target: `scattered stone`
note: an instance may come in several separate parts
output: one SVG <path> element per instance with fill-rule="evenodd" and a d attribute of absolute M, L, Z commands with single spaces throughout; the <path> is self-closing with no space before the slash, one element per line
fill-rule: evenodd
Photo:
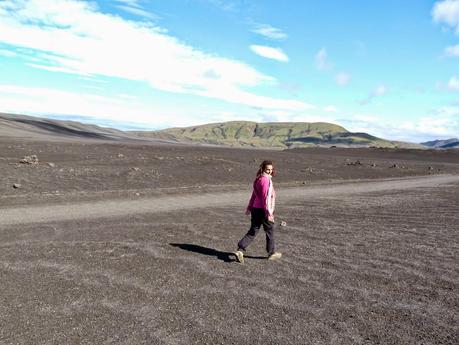
<path fill-rule="evenodd" d="M 352 166 L 359 166 L 363 164 L 358 160 L 353 162 L 348 162 L 347 165 Z"/>
<path fill-rule="evenodd" d="M 25 164 L 38 164 L 39 162 L 38 157 L 36 155 L 32 155 L 30 156 L 26 156 L 22 159 L 18 162 L 20 163 Z"/>
<path fill-rule="evenodd" d="M 394 164 L 389 167 L 391 168 L 398 168 L 400 167 L 396 164 Z"/>
<path fill-rule="evenodd" d="M 132 170 L 136 171 L 140 171 L 140 168 L 136 167 L 133 167 Z"/>
<path fill-rule="evenodd" d="M 46 164 L 50 167 L 55 167 L 55 163 L 49 162 Z"/>
<path fill-rule="evenodd" d="M 284 221 L 281 221 L 280 224 L 281 227 L 286 227 L 287 225 L 288 224 Z"/>
<path fill-rule="evenodd" d="M 124 158 L 125 156 L 124 155 L 120 153 L 120 154 L 117 155 L 118 158 Z"/>
<path fill-rule="evenodd" d="M 376 167 L 376 165 L 377 164 L 373 163 L 372 162 L 371 167 Z"/>
<path fill-rule="evenodd" d="M 13 186 L 13 188 L 18 189 L 22 187 L 21 184 L 17 183 L 14 183 Z"/>
<path fill-rule="evenodd" d="M 430 166 L 429 165 L 428 170 L 433 170 L 433 168 L 434 167 Z"/>
<path fill-rule="evenodd" d="M 135 193 L 136 196 L 140 196 L 140 193 Z"/>

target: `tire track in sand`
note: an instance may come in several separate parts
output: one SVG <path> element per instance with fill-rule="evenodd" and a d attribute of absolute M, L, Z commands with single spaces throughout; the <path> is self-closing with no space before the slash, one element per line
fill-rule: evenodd
<path fill-rule="evenodd" d="M 58 205 L 49 205 L 7 208 L 0 209 L 0 226 L 57 221 L 127 216 L 135 214 L 167 212 L 177 210 L 185 210 L 240 205 L 244 207 L 250 196 L 250 191 L 243 191 L 216 193 L 191 194 L 129 200 L 108 200 L 93 202 L 74 203 Z M 445 184 L 459 182 L 459 175 L 430 175 L 432 176 L 413 177 L 407 178 L 345 183 L 278 189 L 277 194 L 280 202 L 298 199 L 313 199 L 322 197 L 343 195 L 362 194 L 381 191 L 398 190 L 404 190 L 416 188 L 436 187 Z"/>

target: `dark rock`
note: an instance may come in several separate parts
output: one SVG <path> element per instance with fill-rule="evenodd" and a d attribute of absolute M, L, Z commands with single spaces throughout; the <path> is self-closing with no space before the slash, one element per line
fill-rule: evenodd
<path fill-rule="evenodd" d="M 38 157 L 36 155 L 32 155 L 30 156 L 26 156 L 22 159 L 18 162 L 20 163 L 25 164 L 38 164 L 39 162 Z"/>

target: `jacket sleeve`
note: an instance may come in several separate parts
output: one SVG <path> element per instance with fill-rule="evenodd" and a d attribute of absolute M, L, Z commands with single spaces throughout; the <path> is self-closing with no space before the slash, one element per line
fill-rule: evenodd
<path fill-rule="evenodd" d="M 251 211 L 253 207 L 253 205 L 255 198 L 255 191 L 252 191 L 252 194 L 246 209 L 247 211 Z"/>

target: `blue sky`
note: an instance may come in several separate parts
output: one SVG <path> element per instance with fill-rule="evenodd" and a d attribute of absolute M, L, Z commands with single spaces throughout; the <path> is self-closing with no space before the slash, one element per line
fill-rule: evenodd
<path fill-rule="evenodd" d="M 459 0 L 319 0 L 167 0 L 123 0 L 101 1 L 51 0 L 0 0 L 0 111 L 58 118 L 67 118 L 125 129 L 157 129 L 233 120 L 246 120 L 262 122 L 295 121 L 337 123 L 352 131 L 362 131 L 388 139 L 418 142 L 441 138 L 459 137 Z"/>

